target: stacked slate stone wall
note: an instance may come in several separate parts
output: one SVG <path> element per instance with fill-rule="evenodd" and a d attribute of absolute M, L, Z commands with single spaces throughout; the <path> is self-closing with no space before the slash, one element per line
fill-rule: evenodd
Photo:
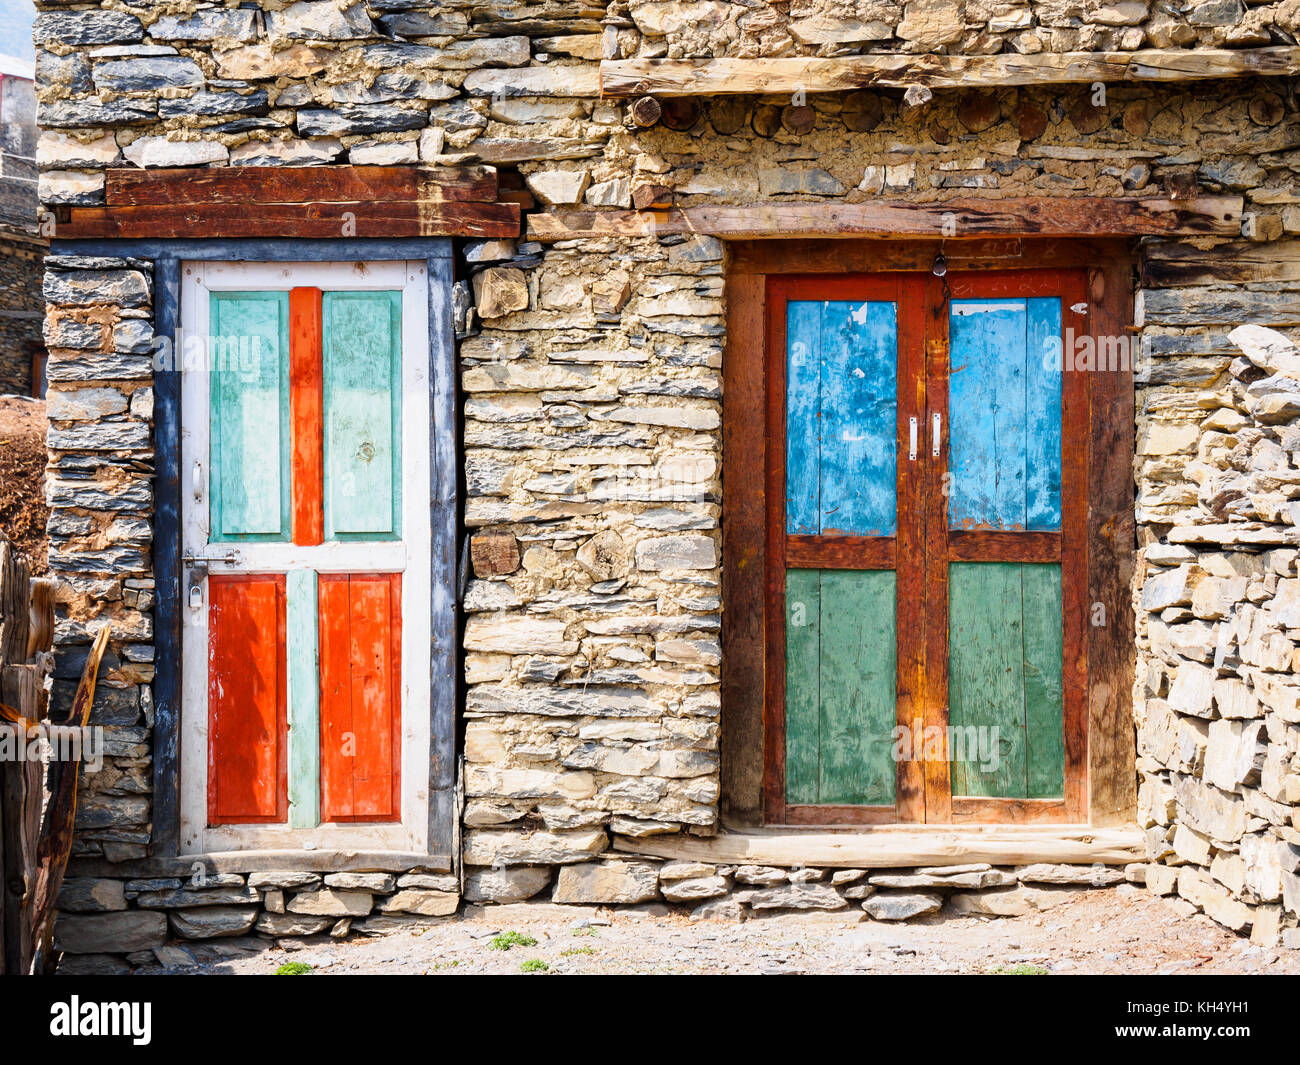
<path fill-rule="evenodd" d="M 1174 2 L 1155 0 L 913 0 L 790 0 L 781 4 L 761 0 L 629 0 L 616 6 L 629 17 L 619 37 L 620 56 L 682 58 L 820 56 L 882 53 L 983 55 L 1081 51 L 1129 51 L 1143 48 L 1254 47 L 1291 41 L 1300 24 L 1300 5 L 1293 1 L 1249 5 L 1241 0 Z"/>
<path fill-rule="evenodd" d="M 101 203 L 107 167 L 485 163 L 516 172 L 538 207 L 628 208 L 641 185 L 666 186 L 677 205 L 868 201 L 877 196 L 934 203 L 954 195 L 990 197 L 1224 193 L 1244 196 L 1248 223 L 1240 240 L 1180 243 L 1219 263 L 1300 261 L 1297 108 L 1290 83 L 1268 79 L 1174 86 L 1063 87 L 936 95 L 914 108 L 897 92 L 713 99 L 681 129 L 636 127 L 624 103 L 598 98 L 600 55 L 658 54 L 676 38 L 646 21 L 653 4 L 551 3 L 303 3 L 275 6 L 42 5 L 37 25 L 42 201 L 51 209 Z M 466 897 L 486 901 L 551 896 L 596 903 L 625 897 L 618 879 L 561 872 L 604 855 L 612 840 L 719 829 L 721 394 L 727 247 L 709 236 L 457 242 L 464 285 L 459 329 L 467 524 L 477 571 L 465 594 L 464 871 Z M 53 570 L 67 578 L 59 603 L 60 697 L 66 699 L 92 629 L 107 617 L 116 634 L 95 713 L 111 739 L 106 770 L 86 777 L 73 878 L 122 882 L 148 877 L 153 744 L 151 330 L 150 263 L 61 256 L 48 264 L 46 336 L 51 348 L 51 522 Z M 1227 327 L 1246 321 L 1284 326 L 1295 319 L 1296 286 L 1283 266 L 1258 280 L 1167 279 L 1143 295 L 1140 327 L 1151 357 L 1139 367 L 1139 516 L 1149 540 L 1197 502 L 1187 440 L 1210 414 L 1201 397 L 1229 388 Z M 1107 22 L 1110 6 L 1034 5 L 1030 23 L 1001 40 L 1045 29 L 1047 46 L 1110 47 L 1112 32 L 1140 46 L 1162 43 L 1152 28 L 1165 16 L 1196 31 L 1178 44 L 1227 43 L 1168 4 L 1113 4 L 1149 17 Z M 158 921 L 137 914 L 197 910 L 192 896 L 161 895 L 152 909 L 125 890 L 101 918 Z M 975 30 L 1026 6 L 965 4 L 963 17 Z M 901 33 L 869 47 L 913 49 Z M 964 33 L 941 48 L 979 51 Z M 791 3 L 789 17 L 831 15 Z M 1172 243 L 1148 241 L 1145 260 Z M 271 908 L 252 898 L 221 904 Z"/>
<path fill-rule="evenodd" d="M 1300 351 L 1279 332 L 1247 325 L 1230 334 L 1244 352 L 1210 386 L 1186 393 L 1177 408 L 1158 392 L 1148 394 L 1149 441 L 1164 440 L 1138 461 L 1146 502 L 1160 509 L 1147 520 L 1139 610 L 1140 665 L 1136 690 L 1139 719 L 1140 817 L 1151 861 L 1145 879 L 1152 891 L 1182 896 L 1231 929 L 1250 932 L 1257 942 L 1300 944 L 1300 690 L 1296 675 L 1300 622 L 1300 575 L 1297 571 L 1300 513 Z M 1172 462 L 1183 466 L 1196 491 L 1176 507 L 1157 503 L 1166 486 L 1164 471 Z"/>

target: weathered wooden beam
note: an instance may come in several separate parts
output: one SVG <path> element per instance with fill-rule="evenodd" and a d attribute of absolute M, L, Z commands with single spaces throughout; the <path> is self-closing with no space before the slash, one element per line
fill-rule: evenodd
<path fill-rule="evenodd" d="M 1130 52 L 1080 52 L 982 56 L 878 54 L 829 58 L 693 59 L 648 59 L 606 60 L 601 63 L 602 94 L 609 97 L 654 96 L 705 96 L 715 94 L 785 94 L 875 88 L 906 88 L 916 84 L 939 89 L 1105 82 L 1184 81 L 1251 76 L 1289 76 L 1300 73 L 1300 47 L 1279 46 L 1253 49 L 1141 50 Z"/>
<path fill-rule="evenodd" d="M 1208 249 L 1182 243 L 1153 244 L 1144 249 L 1142 261 L 1142 287 L 1160 288 L 1207 285 L 1219 283 L 1276 282 L 1300 280 L 1300 241 L 1253 242 L 1245 241 L 1220 244 Z"/>
<path fill-rule="evenodd" d="M 281 238 L 314 239 L 382 237 L 386 238 L 456 236 L 483 238 L 518 236 L 520 228 L 519 204 L 422 199 L 397 201 L 313 202 L 287 204 L 209 203 L 71 209 L 68 220 L 58 224 L 59 239 L 188 239 Z"/>
<path fill-rule="evenodd" d="M 1082 237 L 1167 235 L 1234 235 L 1239 233 L 1243 198 L 1228 196 L 1175 201 L 1155 198 L 1051 197 L 1011 199 L 964 199 L 928 204 L 881 200 L 857 204 L 788 202 L 733 206 L 703 206 L 663 211 L 618 211 L 560 210 L 528 216 L 528 233 L 531 240 L 550 241 L 607 236 L 642 237 L 682 234 L 702 234 L 734 239 L 797 238 L 861 236 L 899 238 L 950 236 L 963 237 L 1004 235 Z"/>
<path fill-rule="evenodd" d="M 1091 828 L 1087 827 L 970 829 L 937 826 L 932 829 L 863 828 L 852 833 L 766 830 L 722 833 L 712 838 L 666 836 L 637 839 L 615 835 L 612 845 L 615 851 L 652 857 L 716 863 L 845 868 L 891 868 L 979 863 L 1014 865 L 1042 862 L 1076 864 L 1125 864 L 1143 859 L 1144 847 L 1141 831 L 1136 828 Z"/>
<path fill-rule="evenodd" d="M 251 167 L 140 169 L 110 169 L 106 175 L 106 203 L 110 206 L 150 206 L 216 204 L 260 204 L 373 201 L 409 201 L 493 202 L 497 197 L 497 174 L 495 168 L 483 166 L 424 170 L 412 167 L 353 166 L 287 167 Z"/>

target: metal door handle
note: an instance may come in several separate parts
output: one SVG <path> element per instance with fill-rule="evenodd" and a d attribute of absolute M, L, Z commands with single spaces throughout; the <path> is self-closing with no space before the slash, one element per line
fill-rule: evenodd
<path fill-rule="evenodd" d="M 917 456 L 918 442 L 918 419 L 912 416 L 909 420 L 909 461 L 915 461 Z"/>
<path fill-rule="evenodd" d="M 932 457 L 938 457 L 940 454 L 941 440 L 941 415 L 937 412 L 932 412 Z"/>
<path fill-rule="evenodd" d="M 202 468 L 200 462 L 195 461 L 192 468 L 192 493 L 195 500 L 202 500 L 203 488 Z"/>
<path fill-rule="evenodd" d="M 210 563 L 222 563 L 228 565 L 237 565 L 241 559 L 240 551 L 233 549 L 222 552 L 209 554 L 188 552 L 184 554 L 182 560 L 185 566 L 190 567 L 200 566 L 205 568 Z"/>

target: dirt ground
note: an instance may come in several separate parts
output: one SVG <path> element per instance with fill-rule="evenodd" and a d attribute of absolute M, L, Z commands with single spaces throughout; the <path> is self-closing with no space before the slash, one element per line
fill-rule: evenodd
<path fill-rule="evenodd" d="M 470 908 L 449 919 L 421 919 L 401 931 L 337 942 L 323 936 L 269 943 L 251 937 L 185 945 L 199 964 L 181 971 L 211 974 L 269 974 L 290 962 L 311 966 L 311 974 L 827 974 L 977 974 L 1004 971 L 1020 974 L 1300 973 L 1300 950 L 1258 947 L 1226 931 L 1182 903 L 1127 885 L 1115 889 L 1083 892 L 1047 912 L 1016 918 L 943 917 L 903 924 L 873 922 L 859 911 L 812 915 L 779 915 L 735 923 L 695 921 L 659 906 L 607 909 L 534 903 Z M 504 935 L 517 944 L 506 949 L 493 948 L 494 938 Z"/>
<path fill-rule="evenodd" d="M 46 522 L 48 514 L 44 501 L 44 477 L 46 462 L 45 435 L 46 428 L 45 405 L 43 401 L 10 396 L 0 396 L 0 530 L 30 562 L 32 575 L 43 574 L 47 568 Z"/>

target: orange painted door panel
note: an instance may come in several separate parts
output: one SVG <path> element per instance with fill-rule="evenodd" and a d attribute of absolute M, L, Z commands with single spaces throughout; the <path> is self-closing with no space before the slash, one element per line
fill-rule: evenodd
<path fill-rule="evenodd" d="M 321 740 L 321 820 L 325 822 L 400 821 L 401 574 L 322 574 L 319 579 L 319 646 L 321 681 L 320 718 Z"/>
<path fill-rule="evenodd" d="M 213 575 L 209 578 L 208 703 L 209 731 L 208 804 L 209 824 L 285 822 L 287 815 L 287 728 L 285 638 L 285 580 L 283 575 L 240 575 Z"/>

